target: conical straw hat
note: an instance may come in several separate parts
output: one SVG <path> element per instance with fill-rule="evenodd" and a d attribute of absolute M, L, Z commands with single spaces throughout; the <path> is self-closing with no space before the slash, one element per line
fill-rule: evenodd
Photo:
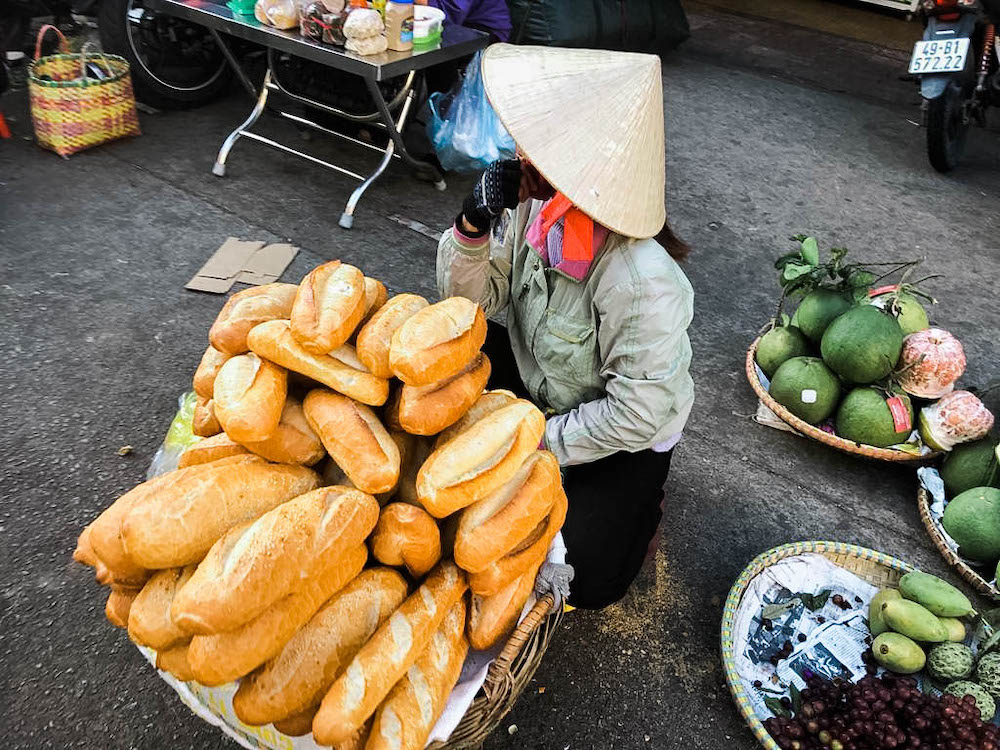
<path fill-rule="evenodd" d="M 482 71 L 487 96 L 507 130 L 522 151 L 548 182 L 591 218 L 621 235 L 643 239 L 659 233 L 665 221 L 665 197 L 664 117 L 659 57 L 651 55 L 620 52 L 495 44 L 483 54 Z"/>

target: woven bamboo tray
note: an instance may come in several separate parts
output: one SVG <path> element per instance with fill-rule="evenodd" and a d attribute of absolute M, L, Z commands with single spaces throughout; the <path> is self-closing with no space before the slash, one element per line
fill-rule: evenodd
<path fill-rule="evenodd" d="M 1000 591 L 981 575 L 958 556 L 948 545 L 940 529 L 931 517 L 930 510 L 931 495 L 922 487 L 918 491 L 918 506 L 921 519 L 935 546 L 944 558 L 958 573 L 965 580 L 980 594 L 991 599 L 1000 599 Z"/>
<path fill-rule="evenodd" d="M 490 667 L 484 685 L 464 716 L 447 741 L 443 743 L 437 742 L 428 746 L 427 750 L 473 750 L 479 748 L 512 708 L 539 666 L 553 636 L 562 620 L 563 610 L 552 612 L 553 596 L 547 595 L 539 600 L 514 631 L 500 654 Z"/>
<path fill-rule="evenodd" d="M 759 336 L 751 345 L 747 353 L 745 370 L 749 383 L 762 402 L 782 420 L 802 435 L 842 451 L 876 460 L 920 464 L 929 462 L 941 455 L 937 451 L 921 455 L 915 455 L 903 451 L 866 445 L 844 439 L 813 426 L 797 417 L 776 401 L 770 395 L 760 382 L 756 372 L 755 355 L 759 340 Z"/>
<path fill-rule="evenodd" d="M 821 554 L 840 567 L 844 568 L 871 584 L 880 588 L 896 585 L 900 577 L 914 568 L 903 561 L 880 552 L 850 544 L 828 541 L 805 541 L 783 545 L 767 551 L 755 558 L 739 576 L 732 587 L 725 603 L 721 631 L 721 646 L 723 667 L 727 683 L 741 715 L 757 739 L 766 750 L 780 750 L 752 709 L 746 690 L 735 666 L 734 625 L 739 606 L 750 581 L 770 566 L 785 558 L 806 553 Z"/>

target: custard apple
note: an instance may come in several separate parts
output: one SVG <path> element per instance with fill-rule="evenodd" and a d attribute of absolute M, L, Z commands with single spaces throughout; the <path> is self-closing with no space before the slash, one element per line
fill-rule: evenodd
<path fill-rule="evenodd" d="M 973 682 L 965 681 L 956 681 L 947 686 L 943 692 L 946 695 L 952 695 L 960 699 L 966 695 L 971 695 L 975 700 L 978 709 L 984 722 L 992 719 L 996 711 L 996 703 L 989 693 L 981 686 Z"/>
<path fill-rule="evenodd" d="M 983 656 L 979 661 L 977 668 L 977 680 L 990 694 L 996 700 L 1000 700 L 1000 652 L 992 652 Z"/>
<path fill-rule="evenodd" d="M 934 646 L 928 653 L 926 666 L 931 677 L 937 682 L 945 684 L 969 678 L 972 674 L 975 663 L 974 656 L 971 650 L 962 644 L 951 642 L 945 642 Z"/>

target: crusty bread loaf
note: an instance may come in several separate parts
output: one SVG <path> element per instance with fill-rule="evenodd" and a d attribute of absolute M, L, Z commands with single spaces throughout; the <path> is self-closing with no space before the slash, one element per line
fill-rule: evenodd
<path fill-rule="evenodd" d="M 289 396 L 285 403 L 278 426 L 274 433 L 264 441 L 245 443 L 244 447 L 270 461 L 311 466 L 323 458 L 325 451 L 321 442 L 306 420 L 301 403 Z"/>
<path fill-rule="evenodd" d="M 232 355 L 220 351 L 209 344 L 198 366 L 193 378 L 193 390 L 202 399 L 212 399 L 215 377 L 222 366 Z"/>
<path fill-rule="evenodd" d="M 538 408 L 526 400 L 518 400 L 486 416 L 433 452 L 420 469 L 417 480 L 417 490 L 420 504 L 433 515 L 442 518 L 485 497 L 511 478 L 529 454 L 536 449 L 544 431 L 545 420 Z"/>
<path fill-rule="evenodd" d="M 188 657 L 190 644 L 190 640 L 186 640 L 167 649 L 157 652 L 155 665 L 157 669 L 168 673 L 182 682 L 189 682 L 195 679 Z"/>
<path fill-rule="evenodd" d="M 404 566 L 415 579 L 419 579 L 438 563 L 441 557 L 440 534 L 436 520 L 420 507 L 402 502 L 389 503 L 382 509 L 371 540 L 372 556 L 380 562 L 393 567 Z"/>
<path fill-rule="evenodd" d="M 223 307 L 210 330 L 209 338 L 213 347 L 225 354 L 236 355 L 248 352 L 247 335 L 252 328 L 266 321 L 278 319 L 286 319 L 290 316 L 294 300 L 299 288 L 296 284 L 272 283 L 246 289 L 231 296 Z"/>
<path fill-rule="evenodd" d="M 318 704 L 303 711 L 273 722 L 274 728 L 278 731 L 289 736 L 297 737 L 306 735 L 311 733 L 312 729 L 312 721 L 318 708 Z M 240 681 L 242 686 L 244 681 Z"/>
<path fill-rule="evenodd" d="M 353 266 L 334 260 L 316 267 L 305 276 L 299 286 L 290 315 L 290 329 L 293 336 L 306 351 L 315 354 L 325 354 L 344 344 L 352 334 L 366 311 L 365 296 L 365 280 L 361 271 Z"/>
<path fill-rule="evenodd" d="M 174 622 L 171 616 L 171 604 L 176 594 L 184 585 L 194 572 L 195 566 L 191 565 L 183 568 L 174 568 L 157 571 L 144 586 L 134 601 L 129 613 L 128 626 L 129 637 L 135 642 L 159 651 L 167 649 L 188 639 L 189 635 Z"/>
<path fill-rule="evenodd" d="M 517 400 L 516 395 L 510 391 L 502 389 L 486 391 L 480 395 L 469 409 L 454 423 L 442 431 L 435 439 L 433 447 L 438 448 L 447 442 L 479 420 L 497 410 L 512 403 Z"/>
<path fill-rule="evenodd" d="M 178 460 L 178 468 L 185 468 L 214 461 L 233 456 L 248 455 L 249 451 L 245 447 L 234 441 L 223 432 L 212 437 L 206 438 L 188 447 L 181 455 Z"/>
<path fill-rule="evenodd" d="M 512 631 L 525 604 L 533 591 L 535 576 L 542 560 L 538 560 L 534 566 L 515 579 L 494 596 L 484 597 L 474 594 L 471 600 L 467 633 L 472 648 L 481 651 L 491 648 Z"/>
<path fill-rule="evenodd" d="M 376 713 L 366 750 L 423 750 L 435 723 L 445 707 L 448 698 L 460 675 L 468 649 L 464 634 L 466 622 L 466 608 L 464 600 L 460 599 L 451 608 L 421 655 L 391 691 Z"/>
<path fill-rule="evenodd" d="M 480 349 L 485 341 L 487 326 L 482 309 L 475 303 L 465 297 L 451 297 L 420 310 L 406 320 L 393 334 L 390 349 L 390 366 L 394 374 L 406 384 L 416 386 L 428 385 L 445 379 L 462 370 Z"/>
<path fill-rule="evenodd" d="M 370 372 L 380 377 L 389 378 L 393 375 L 389 362 L 389 355 L 393 334 L 408 319 L 430 304 L 422 296 L 411 294 L 400 294 L 394 296 L 383 305 L 359 331 L 357 339 L 358 356 Z"/>
<path fill-rule="evenodd" d="M 491 371 L 490 361 L 484 353 L 478 353 L 461 371 L 450 377 L 428 386 L 416 386 L 404 385 L 401 390 L 398 412 L 399 423 L 405 431 L 425 436 L 434 435 L 457 421 L 475 402 L 484 390 Z"/>
<path fill-rule="evenodd" d="M 227 435 L 239 443 L 258 442 L 267 439 L 275 432 L 279 423 L 287 393 L 287 374 L 285 369 L 253 353 L 231 357 L 219 371 L 214 384 L 214 412 Z"/>
<path fill-rule="evenodd" d="M 207 398 L 198 397 L 192 416 L 192 433 L 197 436 L 207 438 L 217 435 L 222 432 L 222 427 L 215 415 L 214 406 L 214 401 L 211 397 Z"/>
<path fill-rule="evenodd" d="M 443 561 L 431 572 L 417 591 L 400 606 L 361 649 L 327 693 L 313 722 L 314 736 L 318 744 L 331 744 L 345 740 L 361 727 L 418 657 L 453 604 L 461 598 L 467 588 L 464 573 L 451 562 Z"/>
<path fill-rule="evenodd" d="M 310 721 L 329 687 L 375 631 L 404 600 L 407 593 L 407 584 L 398 573 L 390 569 L 378 567 L 364 571 L 337 593 L 291 638 L 278 655 L 242 682 L 233 699 L 233 707 L 238 717 L 247 724 L 257 725 L 278 721 L 311 708 Z"/>
<path fill-rule="evenodd" d="M 287 321 L 271 321 L 252 330 L 248 338 L 249 345 L 255 353 L 288 369 L 306 376 L 360 402 L 375 406 L 384 404 L 389 392 L 389 383 L 387 379 L 375 376 L 362 365 L 352 347 L 345 345 L 326 355 L 315 355 L 305 350 L 292 336 Z"/>
<path fill-rule="evenodd" d="M 522 541 L 548 516 L 560 492 L 561 479 L 558 462 L 552 454 L 546 451 L 536 451 L 528 457 L 510 480 L 486 497 L 463 510 L 454 548 L 454 557 L 457 564 L 470 573 L 482 571 L 492 563 L 511 552 Z"/>
<path fill-rule="evenodd" d="M 232 630 L 253 619 L 276 602 L 294 591 L 306 580 L 343 563 L 344 559 L 367 538 L 378 520 L 379 508 L 373 497 L 358 490 L 341 487 L 322 487 L 290 500 L 267 512 L 251 523 L 234 527 L 215 543 L 184 588 L 174 597 L 171 613 L 173 620 L 188 632 L 202 635 Z"/>
<path fill-rule="evenodd" d="M 291 637 L 303 626 L 330 597 L 360 573 L 367 557 L 367 549 L 360 544 L 336 566 L 302 582 L 301 588 L 277 602 L 253 620 L 232 631 L 210 635 L 196 635 L 192 639 L 188 657 L 194 675 L 198 682 L 208 686 L 222 685 L 244 676 L 278 654 Z"/>
<path fill-rule="evenodd" d="M 91 542 L 91 528 L 92 524 L 88 524 L 79 535 L 73 555 L 73 560 L 89 567 L 97 567 L 98 559 Z"/>
<path fill-rule="evenodd" d="M 106 618 L 116 627 L 123 629 L 127 628 L 130 609 L 139 591 L 137 587 L 123 586 L 112 583 L 106 604 L 105 611 Z"/>
<path fill-rule="evenodd" d="M 495 561 L 480 571 L 469 576 L 471 590 L 476 594 L 483 596 L 494 596 L 529 569 L 536 569 L 545 559 L 554 537 L 564 523 L 568 505 L 565 493 L 560 488 L 549 515 L 520 543 L 508 554 Z"/>
<path fill-rule="evenodd" d="M 267 463 L 256 456 L 237 456 L 184 469 L 154 494 L 146 494 L 137 501 L 121 522 L 122 543 L 127 554 L 141 565 L 153 569 L 183 566 L 199 562 L 213 545 L 229 528 L 257 517 L 280 504 L 319 486 L 319 475 L 306 467 Z"/>
<path fill-rule="evenodd" d="M 359 332 L 361 327 L 368 322 L 375 313 L 384 306 L 388 299 L 388 293 L 384 284 L 377 279 L 366 276 L 364 280 L 365 286 L 365 313 L 355 333 Z"/>
<path fill-rule="evenodd" d="M 372 494 L 387 492 L 394 488 L 399 477 L 400 457 L 397 445 L 371 408 L 342 395 L 323 389 L 314 389 L 304 399 L 304 412 L 309 423 L 334 461 L 343 469 L 355 487 Z"/>
<path fill-rule="evenodd" d="M 333 750 L 365 750 L 369 739 L 374 719 L 374 715 L 363 724 L 361 728 L 353 733 L 346 739 L 331 746 Z"/>
<path fill-rule="evenodd" d="M 416 489 L 416 480 L 419 470 L 432 451 L 432 440 L 426 437 L 414 436 L 404 432 L 394 432 L 393 435 L 405 435 L 410 438 L 410 443 L 404 452 L 401 451 L 401 462 L 400 477 L 392 499 L 397 502 L 403 502 L 419 506 L 419 502 Z"/>

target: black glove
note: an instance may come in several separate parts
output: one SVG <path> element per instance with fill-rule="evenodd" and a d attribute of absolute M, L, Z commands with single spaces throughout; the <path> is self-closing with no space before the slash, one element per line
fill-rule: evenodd
<path fill-rule="evenodd" d="M 464 201 L 462 211 L 465 220 L 481 234 L 487 233 L 496 218 L 500 216 L 504 209 L 517 207 L 521 178 L 521 164 L 517 159 L 496 161 L 489 165 L 477 182 L 472 192 Z"/>

